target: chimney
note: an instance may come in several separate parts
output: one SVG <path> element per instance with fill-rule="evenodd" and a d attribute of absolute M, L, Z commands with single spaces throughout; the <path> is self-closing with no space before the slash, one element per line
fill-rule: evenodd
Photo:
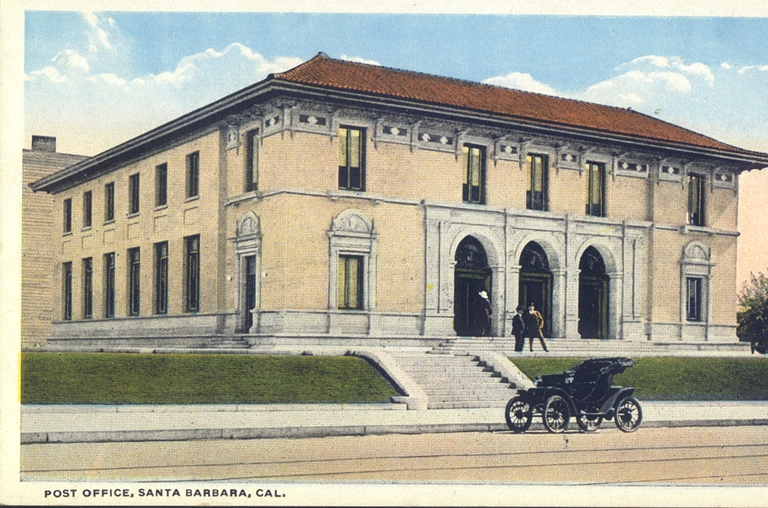
<path fill-rule="evenodd" d="M 56 152 L 56 137 L 33 135 L 32 138 L 32 143 L 31 147 L 33 151 Z"/>

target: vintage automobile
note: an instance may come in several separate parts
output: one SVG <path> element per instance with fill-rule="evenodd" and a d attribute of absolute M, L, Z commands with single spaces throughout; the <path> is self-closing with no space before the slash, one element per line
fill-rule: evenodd
<path fill-rule="evenodd" d="M 529 430 L 534 415 L 541 415 L 545 427 L 549 432 L 559 433 L 566 430 L 571 416 L 574 416 L 580 429 L 586 432 L 596 431 L 604 420 L 614 419 L 617 427 L 624 432 L 633 432 L 640 426 L 642 419 L 642 408 L 633 396 L 634 388 L 628 387 L 612 386 L 613 376 L 636 364 L 632 359 L 623 357 L 589 359 L 559 374 L 538 376 L 535 380 L 533 388 L 521 390 L 506 405 L 505 416 L 508 427 L 515 433 L 521 433 Z"/>

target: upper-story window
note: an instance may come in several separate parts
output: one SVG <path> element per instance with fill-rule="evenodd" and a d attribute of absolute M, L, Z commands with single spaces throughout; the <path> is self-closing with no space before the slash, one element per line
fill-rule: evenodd
<path fill-rule="evenodd" d="M 68 233 L 72 231 L 72 202 L 71 198 L 68 198 L 63 201 L 63 232 Z"/>
<path fill-rule="evenodd" d="M 139 173 L 129 176 L 129 214 L 135 214 L 139 213 L 140 209 L 140 175 Z"/>
<path fill-rule="evenodd" d="M 476 146 L 465 145 L 463 149 L 466 163 L 465 180 L 463 186 L 463 199 L 465 202 L 483 204 L 485 203 L 485 148 Z"/>
<path fill-rule="evenodd" d="M 254 129 L 246 133 L 246 160 L 245 183 L 245 190 L 246 192 L 258 190 L 259 174 L 259 129 Z"/>
<path fill-rule="evenodd" d="M 83 195 L 83 217 L 82 228 L 90 228 L 92 224 L 92 191 L 86 191 Z"/>
<path fill-rule="evenodd" d="M 187 169 L 186 174 L 186 197 L 190 198 L 198 196 L 199 192 L 199 172 L 200 156 L 199 152 L 195 152 L 187 155 L 186 162 Z"/>
<path fill-rule="evenodd" d="M 167 164 L 162 164 L 155 167 L 155 206 L 159 207 L 167 205 L 167 194 L 168 190 L 167 181 Z"/>
<path fill-rule="evenodd" d="M 526 203 L 527 209 L 547 211 L 548 207 L 547 187 L 548 175 L 548 159 L 546 155 L 530 154 L 526 156 L 530 174 L 530 187 L 526 194 Z"/>
<path fill-rule="evenodd" d="M 688 206 L 688 215 L 687 220 L 689 225 L 700 226 L 705 225 L 705 176 L 696 174 L 690 174 L 688 178 L 689 193 Z"/>
<path fill-rule="evenodd" d="M 338 185 L 339 189 L 365 191 L 365 130 L 360 128 L 342 127 L 339 130 L 339 162 Z"/>
<path fill-rule="evenodd" d="M 114 207 L 115 191 L 114 182 L 110 182 L 105 185 L 104 202 L 104 208 L 105 212 L 104 221 L 107 222 L 114 220 Z"/>
<path fill-rule="evenodd" d="M 586 214 L 592 216 L 601 217 L 605 216 L 605 193 L 604 189 L 605 181 L 605 166 L 601 164 L 589 162 L 587 165 L 587 175 L 588 179 L 587 186 L 587 193 Z"/>

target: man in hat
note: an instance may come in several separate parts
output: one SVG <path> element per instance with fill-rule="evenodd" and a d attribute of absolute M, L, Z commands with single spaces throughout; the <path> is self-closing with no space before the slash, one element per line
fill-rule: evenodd
<path fill-rule="evenodd" d="M 531 353 L 533 350 L 533 344 L 534 338 L 538 338 L 544 351 L 549 352 L 543 335 L 544 320 L 540 312 L 536 310 L 533 302 L 529 303 L 528 311 L 524 314 L 525 328 L 525 337 L 529 337 L 529 346 Z"/>
<path fill-rule="evenodd" d="M 478 332 L 477 336 L 486 336 L 490 335 L 491 329 L 491 323 L 492 307 L 488 295 L 486 291 L 479 291 L 477 299 L 475 313 L 475 324 Z"/>

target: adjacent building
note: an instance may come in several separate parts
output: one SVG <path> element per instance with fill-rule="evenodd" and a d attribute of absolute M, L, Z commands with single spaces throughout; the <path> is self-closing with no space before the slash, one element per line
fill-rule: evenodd
<path fill-rule="evenodd" d="M 60 343 L 170 343 L 201 337 L 242 334 L 254 342 L 273 336 L 341 337 L 356 341 L 383 338 L 419 339 L 473 334 L 476 324 L 472 311 L 478 291 L 486 290 L 493 306 L 492 335 L 509 335 L 515 306 L 533 302 L 545 317 L 547 336 L 568 339 L 735 341 L 738 183 L 740 172 L 768 166 L 768 154 L 738 148 L 634 111 L 400 70 L 333 59 L 321 53 L 303 64 L 262 81 L 32 184 L 33 189 L 55 197 L 56 307 L 51 339 Z"/>

